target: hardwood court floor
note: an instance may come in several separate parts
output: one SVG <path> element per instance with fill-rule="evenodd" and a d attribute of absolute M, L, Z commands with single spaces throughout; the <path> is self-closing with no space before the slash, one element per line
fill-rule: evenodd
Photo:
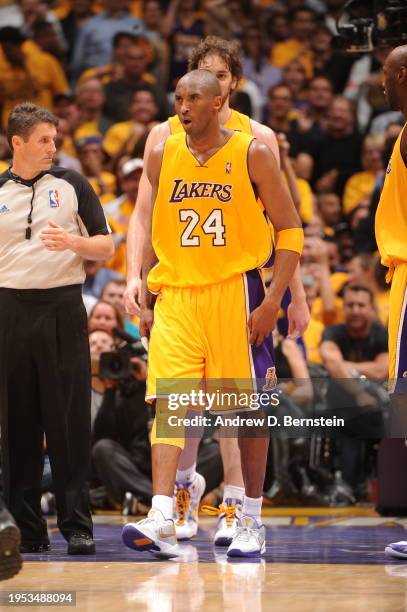
<path fill-rule="evenodd" d="M 263 612 L 343 612 L 407 611 L 407 563 L 388 560 L 382 552 L 387 542 L 406 538 L 407 519 L 382 519 L 369 509 L 318 509 L 284 509 L 266 510 L 264 521 L 267 526 L 267 554 L 260 560 L 228 561 L 223 549 L 214 550 L 211 540 L 215 520 L 203 517 L 198 535 L 188 543 L 182 544 L 183 558 L 179 561 L 162 561 L 126 549 L 119 540 L 123 518 L 116 515 L 95 517 L 96 557 L 75 558 L 66 555 L 66 546 L 51 519 L 52 552 L 45 555 L 26 555 L 22 572 L 14 579 L 0 583 L 0 591 L 45 591 L 76 590 L 76 610 L 106 612 L 132 609 L 142 612 L 193 612 L 204 611 Z M 33 609 L 62 610 L 54 606 Z"/>

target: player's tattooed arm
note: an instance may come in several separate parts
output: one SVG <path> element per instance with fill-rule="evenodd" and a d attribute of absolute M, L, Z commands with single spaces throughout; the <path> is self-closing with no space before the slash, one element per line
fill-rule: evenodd
<path fill-rule="evenodd" d="M 146 212 L 146 229 L 143 248 L 141 290 L 140 303 L 141 308 L 140 319 L 140 336 L 149 338 L 151 329 L 153 322 L 153 311 L 154 297 L 149 290 L 147 286 L 147 279 L 149 272 L 158 260 L 153 247 L 152 240 L 152 217 L 154 205 L 157 194 L 164 147 L 164 143 L 161 143 L 152 150 L 147 163 L 147 175 L 151 188 L 151 197 Z"/>
<path fill-rule="evenodd" d="M 251 180 L 255 187 L 269 218 L 277 233 L 286 229 L 301 228 L 301 222 L 285 182 L 282 177 L 274 155 L 267 146 L 253 139 L 249 149 L 248 160 L 248 169 Z M 282 297 L 292 278 L 296 267 L 299 261 L 299 253 L 293 250 L 285 249 L 276 249 L 273 278 L 263 303 L 251 314 L 249 321 L 250 341 L 258 346 L 270 333 L 275 326 Z"/>
<path fill-rule="evenodd" d="M 167 121 L 154 127 L 148 136 L 145 147 L 144 156 L 144 165 L 142 174 L 140 180 L 136 204 L 132 213 L 127 234 L 126 248 L 127 256 L 127 284 L 124 296 L 124 302 L 126 310 L 129 314 L 139 314 L 139 305 L 141 286 L 141 271 L 143 252 L 144 239 L 146 231 L 146 221 L 148 214 L 149 205 L 151 198 L 151 186 L 147 174 L 147 163 L 152 149 L 158 144 L 164 142 L 170 134 L 170 129 Z"/>

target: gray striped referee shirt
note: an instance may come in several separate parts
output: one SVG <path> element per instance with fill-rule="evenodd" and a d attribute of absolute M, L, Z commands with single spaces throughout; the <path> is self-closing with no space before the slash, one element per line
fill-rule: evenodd
<path fill-rule="evenodd" d="M 31 180 L 25 180 L 15 175 L 8 169 L 0 175 L 0 287 L 20 289 L 39 288 L 50 288 L 83 283 L 85 276 L 82 258 L 70 250 L 58 251 L 50 251 L 43 244 L 39 234 L 48 226 L 48 220 L 52 220 L 70 233 L 81 236 L 107 235 L 110 231 L 103 210 L 98 198 L 86 178 L 77 172 L 59 167 L 54 167 Z M 30 214 L 32 204 L 31 224 L 27 221 Z"/>

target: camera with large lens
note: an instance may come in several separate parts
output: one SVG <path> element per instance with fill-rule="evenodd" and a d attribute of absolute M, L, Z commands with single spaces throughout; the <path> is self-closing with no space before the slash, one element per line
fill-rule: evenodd
<path fill-rule="evenodd" d="M 341 46 L 349 52 L 358 53 L 372 51 L 375 45 L 380 44 L 395 46 L 407 43 L 407 5 L 406 0 L 349 0 L 344 6 L 337 19 L 337 29 Z"/>
<path fill-rule="evenodd" d="M 132 336 L 117 328 L 113 328 L 113 335 L 120 338 L 122 342 L 115 351 L 101 353 L 99 365 L 99 377 L 116 381 L 123 381 L 131 379 L 134 366 L 131 361 L 134 356 L 147 361 L 147 354 L 140 340 L 135 340 Z"/>

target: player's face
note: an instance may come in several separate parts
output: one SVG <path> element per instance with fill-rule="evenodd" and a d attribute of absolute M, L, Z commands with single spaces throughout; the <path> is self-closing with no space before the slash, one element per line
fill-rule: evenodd
<path fill-rule="evenodd" d="M 16 158 L 34 173 L 39 173 L 42 171 L 47 170 L 51 167 L 56 149 L 55 143 L 56 137 L 56 126 L 46 123 L 39 123 L 33 130 L 26 141 L 21 137 L 17 136 L 13 136 L 13 142 L 14 154 Z"/>
<path fill-rule="evenodd" d="M 184 84 L 180 81 L 176 88 L 175 97 L 175 110 L 186 133 L 192 136 L 196 136 L 205 132 L 214 114 L 219 112 L 222 103 L 221 96 L 215 96 L 197 84 L 193 83 Z"/>
<path fill-rule="evenodd" d="M 220 56 L 213 54 L 208 54 L 200 61 L 198 68 L 207 70 L 216 76 L 219 82 L 221 88 L 222 106 L 229 98 L 232 92 L 236 89 L 237 83 L 237 79 L 233 77 L 231 72 L 227 64 Z"/>
<path fill-rule="evenodd" d="M 396 84 L 396 80 L 397 76 L 393 64 L 391 56 L 389 56 L 386 60 L 384 65 L 382 74 L 383 76 L 383 83 L 384 94 L 391 110 L 399 110 L 400 106 L 398 98 Z"/>

